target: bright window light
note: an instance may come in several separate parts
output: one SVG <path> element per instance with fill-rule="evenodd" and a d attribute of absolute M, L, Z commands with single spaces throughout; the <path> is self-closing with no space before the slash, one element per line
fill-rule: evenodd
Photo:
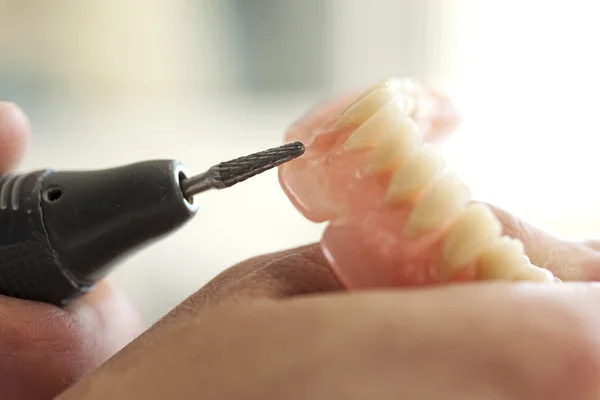
<path fill-rule="evenodd" d="M 600 233 L 600 58 L 598 54 L 600 34 L 600 3 L 593 1 L 493 1 L 465 0 L 460 3 L 460 36 L 458 54 L 460 76 L 457 90 L 466 116 L 462 131 L 446 150 L 451 164 L 471 186 L 477 198 L 494 203 L 533 221 L 554 232 L 571 235 L 587 235 Z"/>

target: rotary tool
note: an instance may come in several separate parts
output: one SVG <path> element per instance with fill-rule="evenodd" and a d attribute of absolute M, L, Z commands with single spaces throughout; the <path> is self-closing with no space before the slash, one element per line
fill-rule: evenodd
<path fill-rule="evenodd" d="M 157 160 L 140 162 L 124 166 L 94 171 L 66 171 L 44 170 L 0 177 L 0 295 L 65 306 L 89 290 L 110 272 L 119 261 L 179 228 L 196 214 L 198 207 L 194 202 L 194 196 L 207 190 L 227 188 L 302 155 L 305 149 L 302 143 L 296 142 L 220 163 L 195 176 L 190 176 L 180 162 L 173 160 Z"/>

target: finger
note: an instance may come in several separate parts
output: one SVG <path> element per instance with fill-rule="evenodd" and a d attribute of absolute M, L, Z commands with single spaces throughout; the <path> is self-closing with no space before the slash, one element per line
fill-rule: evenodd
<path fill-rule="evenodd" d="M 52 398 L 108 359 L 135 337 L 140 331 L 140 321 L 133 308 L 124 296 L 107 283 L 102 283 L 95 290 L 66 309 L 60 309 L 49 305 L 10 298 L 0 297 L 0 399 L 43 399 Z"/>
<path fill-rule="evenodd" d="M 280 299 L 286 297 L 343 290 L 342 286 L 331 270 L 318 244 L 312 244 L 297 248 L 257 257 L 247 260 L 228 269 L 219 275 L 201 289 L 186 300 L 159 323 L 176 319 L 183 314 L 196 314 L 208 307 L 215 307 L 223 303 L 236 302 L 247 304 L 253 300 Z"/>
<path fill-rule="evenodd" d="M 490 206 L 500 221 L 504 229 L 504 235 L 519 239 L 523 242 L 526 254 L 534 265 L 548 269 L 556 276 L 562 280 L 575 281 L 600 281 L 600 255 L 594 247 L 594 242 L 578 242 L 561 239 L 523 220 L 504 210 L 494 206 Z"/>
<path fill-rule="evenodd" d="M 30 132 L 30 124 L 28 119 L 22 110 L 12 103 L 6 103 L 0 102 L 0 174 L 8 172 L 11 169 L 19 162 L 23 155 L 29 140 Z"/>

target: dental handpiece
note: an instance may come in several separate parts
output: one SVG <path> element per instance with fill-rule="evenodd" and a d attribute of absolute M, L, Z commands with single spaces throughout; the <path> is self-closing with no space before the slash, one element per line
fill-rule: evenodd
<path fill-rule="evenodd" d="M 228 188 L 251 177 L 298 157 L 304 153 L 304 147 L 300 141 L 217 164 L 201 174 L 190 177 L 180 162 L 172 160 L 153 160 L 99 171 L 66 171 L 44 170 L 23 174 L 0 177 L 0 295 L 65 306 L 89 290 L 110 272 L 119 261 L 177 229 L 193 217 L 198 209 L 194 196 L 207 190 Z"/>

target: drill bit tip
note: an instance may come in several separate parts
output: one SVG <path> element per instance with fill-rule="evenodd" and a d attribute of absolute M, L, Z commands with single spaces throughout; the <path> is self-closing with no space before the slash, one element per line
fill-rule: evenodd
<path fill-rule="evenodd" d="M 302 155 L 305 151 L 305 146 L 300 142 L 293 142 L 278 147 L 255 153 L 217 164 L 201 174 L 188 178 L 181 182 L 181 187 L 185 197 L 189 199 L 195 195 L 204 191 L 212 189 L 223 189 L 234 185 L 275 167 L 281 165 Z"/>

